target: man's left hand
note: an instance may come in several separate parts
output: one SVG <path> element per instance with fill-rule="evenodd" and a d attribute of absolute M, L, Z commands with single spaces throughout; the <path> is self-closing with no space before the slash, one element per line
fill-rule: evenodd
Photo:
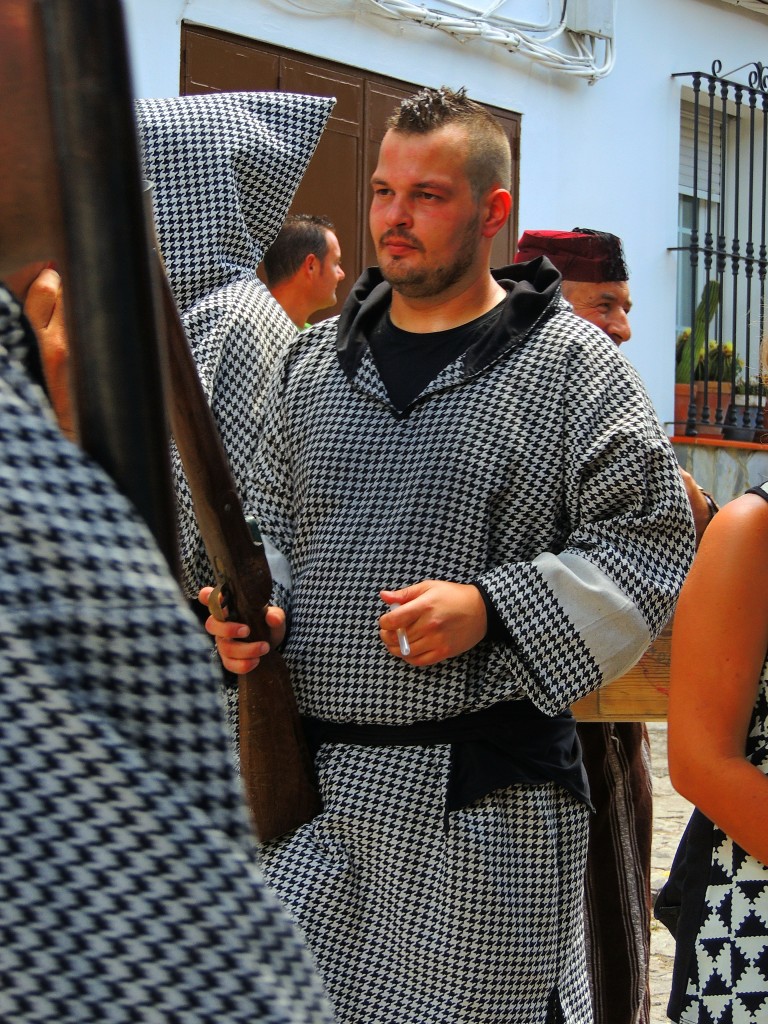
<path fill-rule="evenodd" d="M 401 606 L 386 613 L 379 618 L 380 636 L 390 653 L 416 666 L 433 665 L 464 653 L 478 644 L 486 636 L 487 622 L 485 603 L 476 586 L 438 580 L 426 580 L 397 591 L 381 591 L 380 595 L 385 604 Z M 397 630 L 405 631 L 410 649 L 410 654 L 403 656 Z"/>

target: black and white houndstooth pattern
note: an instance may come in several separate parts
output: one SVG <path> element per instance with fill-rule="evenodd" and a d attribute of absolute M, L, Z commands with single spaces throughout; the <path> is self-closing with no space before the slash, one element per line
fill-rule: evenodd
<path fill-rule="evenodd" d="M 277 233 L 335 102 L 329 98 L 285 93 L 251 92 L 206 94 L 136 101 L 136 114 L 145 174 L 152 186 L 157 231 L 171 286 L 182 313 L 208 294 L 241 278 L 255 279 L 256 268 Z"/>
<path fill-rule="evenodd" d="M 19 361 L 23 338 L 16 304 L 0 289 L 0 562 L 3 576 L 0 657 L 0 1020 L 12 1024 L 229 1024 L 254 1022 L 330 1024 L 330 1013 L 308 956 L 261 876 L 239 786 L 233 771 L 207 646 L 144 525 L 102 472 L 62 437 Z"/>
<path fill-rule="evenodd" d="M 690 963 L 691 974 L 679 1019 L 682 1024 L 763 1024 L 768 1018 L 768 867 L 749 855 L 721 830 L 714 826 L 713 853 L 701 924 Z M 752 724 L 747 742 L 747 754 L 756 766 L 768 775 L 768 658 L 763 668 Z"/>
<path fill-rule="evenodd" d="M 442 825 L 450 752 L 448 746 L 376 748 L 323 746 L 316 761 L 325 809 L 318 819 L 263 851 L 265 875 L 300 924 L 316 957 L 339 1024 L 553 1024 L 561 1019 L 547 1016 L 546 1007 L 553 989 L 557 988 L 567 1024 L 587 1024 L 592 1018 L 584 959 L 581 879 L 585 857 L 587 808 L 554 784 L 515 787 L 491 794 L 465 810 L 451 814 L 448 831 Z"/>
<path fill-rule="evenodd" d="M 302 711 L 328 720 L 391 724 L 446 718 L 524 695 L 552 714 L 601 684 L 599 662 L 571 621 L 555 584 L 533 560 L 543 552 L 579 559 L 621 590 L 614 618 L 640 613 L 652 637 L 667 620 L 693 553 L 693 530 L 674 455 L 634 371 L 606 338 L 557 299 L 554 314 L 504 354 L 491 350 L 475 373 L 465 374 L 463 358 L 446 368 L 402 417 L 393 409 L 367 349 L 349 381 L 337 361 L 334 319 L 299 337 L 268 399 L 262 447 L 255 466 L 258 514 L 263 530 L 292 563 L 294 590 L 278 595 L 291 611 L 286 655 Z M 591 1020 L 584 962 L 581 885 L 586 839 L 586 809 L 555 785 L 510 787 L 452 815 L 443 829 L 448 748 L 375 748 L 324 745 L 317 757 L 325 811 L 313 822 L 265 849 L 265 872 L 306 932 L 342 1024 L 443 1024 L 544 1024 L 555 987 L 568 1024 Z M 423 670 L 390 656 L 378 638 L 379 588 L 397 588 L 428 578 L 485 583 L 514 641 L 510 644 L 485 641 L 465 655 Z"/>
<path fill-rule="evenodd" d="M 287 648 L 295 687 L 306 713 L 333 720 L 395 724 L 446 717 L 525 695 L 547 714 L 555 714 L 606 681 L 564 610 L 561 595 L 533 560 L 543 552 L 579 557 L 618 586 L 622 596 L 617 615 L 639 610 L 651 641 L 669 618 L 694 550 L 691 518 L 673 452 L 634 370 L 595 327 L 576 317 L 565 304 L 520 346 L 462 382 L 461 360 L 446 369 L 402 418 L 392 409 L 370 354 L 363 355 L 351 386 L 337 362 L 334 318 L 297 337 L 285 374 L 276 380 L 267 404 L 264 439 L 255 467 L 261 529 L 290 560 L 296 583 L 290 604 L 291 624 Z M 484 583 L 515 642 L 511 645 L 489 643 L 430 671 L 415 670 L 390 656 L 378 640 L 377 618 L 385 610 L 377 595 L 380 588 L 398 588 L 428 578 Z M 378 684 L 360 686 L 360 677 Z"/>
<path fill-rule="evenodd" d="M 295 327 L 256 275 L 257 267 L 280 227 L 333 106 L 333 99 L 282 93 L 223 93 L 139 101 L 135 104 L 146 178 L 151 182 L 158 240 L 198 369 L 245 505 L 249 500 L 244 488 L 258 433 L 261 391 L 282 351 L 295 334 Z M 195 597 L 200 587 L 211 582 L 212 574 L 195 521 L 188 485 L 174 447 L 173 462 L 179 505 L 180 550 L 186 594 Z"/>

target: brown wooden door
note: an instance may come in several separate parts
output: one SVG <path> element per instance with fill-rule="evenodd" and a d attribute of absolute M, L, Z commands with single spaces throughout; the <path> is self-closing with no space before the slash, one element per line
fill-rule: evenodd
<path fill-rule="evenodd" d="M 335 225 L 340 244 L 346 277 L 338 291 L 339 301 L 343 301 L 363 266 L 361 223 L 365 188 L 363 176 L 363 138 L 364 84 L 359 78 L 296 60 L 284 60 L 279 88 L 284 91 L 336 97 L 336 102 L 331 116 L 292 204 L 291 211 L 328 216 Z M 339 308 L 320 312 L 323 319 Z"/>
<path fill-rule="evenodd" d="M 319 319 L 336 313 L 362 269 L 377 262 L 368 227 L 369 181 L 375 167 L 386 121 L 399 101 L 418 90 L 418 85 L 385 77 L 200 26 L 182 24 L 181 94 L 215 91 L 284 91 L 336 97 L 336 106 L 292 204 L 291 211 L 328 216 L 336 226 L 346 278 L 338 290 L 339 303 L 335 309 L 320 312 Z M 503 266 L 512 261 L 517 238 L 517 209 L 520 115 L 493 107 L 488 108 L 507 127 L 513 154 L 513 213 L 507 228 L 496 237 L 492 253 L 493 266 Z"/>

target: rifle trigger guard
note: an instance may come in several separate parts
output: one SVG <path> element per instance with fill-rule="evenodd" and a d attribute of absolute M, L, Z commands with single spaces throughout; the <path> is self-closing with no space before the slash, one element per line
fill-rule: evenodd
<path fill-rule="evenodd" d="M 215 586 L 209 597 L 207 604 L 209 611 L 213 617 L 220 621 L 226 621 L 225 604 L 223 590 L 223 584 Z"/>

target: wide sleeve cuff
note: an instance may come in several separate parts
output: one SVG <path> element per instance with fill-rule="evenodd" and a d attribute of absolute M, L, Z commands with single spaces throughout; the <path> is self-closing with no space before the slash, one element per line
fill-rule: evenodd
<path fill-rule="evenodd" d="M 554 714 L 626 671 L 640 658 L 653 638 L 640 611 L 609 577 L 586 559 L 572 553 L 559 555 L 544 553 L 532 561 L 499 567 L 483 575 L 477 584 L 496 610 L 512 641 L 501 655 L 508 659 L 523 692 L 544 712 Z"/>

